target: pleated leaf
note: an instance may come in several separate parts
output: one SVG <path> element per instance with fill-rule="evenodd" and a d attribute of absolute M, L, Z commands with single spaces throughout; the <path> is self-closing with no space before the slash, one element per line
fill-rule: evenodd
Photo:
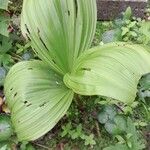
<path fill-rule="evenodd" d="M 69 72 L 72 68 L 73 64 L 76 59 L 82 52 L 90 47 L 95 32 L 96 24 L 96 0 L 44 0 L 44 2 L 41 0 L 24 0 L 21 23 L 22 29 L 23 34 L 27 37 L 32 41 L 32 45 L 34 49 L 37 54 L 42 60 L 48 64 L 56 71 L 62 74 Z"/>
<path fill-rule="evenodd" d="M 73 96 L 73 92 L 64 85 L 62 81 L 62 77 L 59 76 L 54 72 L 46 65 L 39 61 L 30 61 L 28 62 L 23 62 L 19 63 L 12 68 L 9 73 L 6 79 L 5 86 L 5 91 L 7 103 L 11 111 L 11 118 L 14 129 L 19 141 L 29 141 L 34 140 L 40 137 L 46 133 L 55 126 L 58 121 L 63 117 L 66 112 L 72 101 Z"/>
<path fill-rule="evenodd" d="M 108 44 L 104 46 L 94 48 L 86 52 L 81 56 L 79 58 L 76 62 L 73 68 L 72 72 L 65 75 L 64 80 L 65 84 L 75 92 L 82 95 L 101 95 L 113 98 L 125 103 L 132 103 L 136 97 L 137 87 L 139 80 L 143 74 L 150 72 L 150 53 L 146 51 L 143 47 L 124 43 L 115 43 L 111 44 Z"/>
<path fill-rule="evenodd" d="M 0 9 L 2 9 L 7 10 L 8 6 L 9 0 L 0 0 Z"/>

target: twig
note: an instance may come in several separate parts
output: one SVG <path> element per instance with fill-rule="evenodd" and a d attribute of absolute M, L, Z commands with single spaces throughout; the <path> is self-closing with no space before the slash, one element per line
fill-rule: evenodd
<path fill-rule="evenodd" d="M 43 148 L 48 150 L 52 150 L 52 149 L 46 146 L 42 145 L 38 143 L 32 143 L 35 145 Z"/>
<path fill-rule="evenodd" d="M 101 136 L 99 125 L 97 121 L 95 121 L 96 129 L 98 137 L 102 137 Z"/>

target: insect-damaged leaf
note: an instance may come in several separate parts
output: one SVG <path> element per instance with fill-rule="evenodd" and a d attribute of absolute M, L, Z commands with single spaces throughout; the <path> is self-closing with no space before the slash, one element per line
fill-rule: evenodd
<path fill-rule="evenodd" d="M 24 0 L 22 15 L 22 22 L 21 20 L 23 34 L 29 38 L 32 42 L 32 45 L 35 50 L 40 58 L 58 72 L 64 74 L 71 71 L 73 64 L 76 59 L 82 52 L 90 47 L 95 32 L 96 24 L 96 1 L 94 0 L 79 0 L 44 0 L 44 4 L 42 0 Z"/>
<path fill-rule="evenodd" d="M 46 65 L 40 61 L 30 61 L 28 62 L 23 62 L 19 63 L 12 68 L 9 73 L 6 79 L 5 86 L 5 91 L 6 95 L 7 103 L 11 111 L 11 119 L 16 133 L 20 141 L 29 141 L 34 140 L 40 137 L 46 133 L 55 126 L 58 121 L 63 117 L 66 112 L 72 101 L 73 96 L 73 92 L 64 86 L 63 82 L 61 77 L 54 72 Z"/>
<path fill-rule="evenodd" d="M 65 74 L 64 81 L 69 88 L 73 89 L 73 91 L 79 94 L 84 95 L 101 95 L 113 98 L 121 101 L 125 103 L 132 103 L 136 97 L 137 89 L 137 85 L 141 76 L 149 72 L 150 72 L 150 53 L 146 51 L 143 47 L 135 45 L 123 43 L 115 43 L 111 44 L 107 44 L 101 47 L 97 47 L 90 50 L 86 52 L 81 56 L 79 58 L 76 62 L 71 73 Z"/>

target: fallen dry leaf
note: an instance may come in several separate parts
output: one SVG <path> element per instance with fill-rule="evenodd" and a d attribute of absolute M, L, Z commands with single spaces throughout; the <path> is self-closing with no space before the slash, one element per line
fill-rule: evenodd
<path fill-rule="evenodd" d="M 2 107 L 2 111 L 7 114 L 11 113 L 10 112 L 10 111 L 7 105 L 5 104 L 3 104 Z"/>

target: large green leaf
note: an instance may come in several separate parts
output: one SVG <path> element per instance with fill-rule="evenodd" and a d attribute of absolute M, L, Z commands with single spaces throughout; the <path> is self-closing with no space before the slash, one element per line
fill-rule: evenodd
<path fill-rule="evenodd" d="M 24 0 L 21 23 L 22 31 L 24 35 L 31 39 L 33 48 L 40 58 L 48 64 L 59 73 L 64 74 L 70 71 L 74 62 L 81 52 L 85 50 L 90 47 L 95 32 L 96 24 L 96 0 L 81 0 L 44 0 L 44 4 L 42 0 Z"/>
<path fill-rule="evenodd" d="M 11 111 L 11 117 L 14 128 L 18 138 L 21 141 L 27 141 L 34 140 L 40 137 L 46 133 L 55 126 L 62 116 L 63 117 L 71 103 L 73 96 L 73 92 L 67 88 L 65 86 L 62 81 L 62 77 L 60 77 L 47 66 L 40 61 L 32 61 L 28 62 L 23 62 L 19 63 L 12 68 L 6 78 L 5 87 L 5 92 L 8 105 Z"/>
<path fill-rule="evenodd" d="M 132 103 L 136 97 L 137 87 L 139 80 L 143 74 L 150 72 L 150 54 L 143 47 L 135 45 L 123 43 L 112 43 L 114 44 L 109 44 L 99 47 L 94 48 L 86 52 L 81 56 L 79 58 L 75 64 L 73 68 L 72 72 L 65 75 L 64 80 L 65 84 L 75 92 L 82 95 L 101 95 L 113 98 L 121 101 L 127 103 Z"/>
<path fill-rule="evenodd" d="M 8 15 L 7 17 L 6 14 L 2 12 L 0 12 L 0 34 L 4 36 L 8 37 L 9 34 L 8 29 L 10 19 Z"/>

